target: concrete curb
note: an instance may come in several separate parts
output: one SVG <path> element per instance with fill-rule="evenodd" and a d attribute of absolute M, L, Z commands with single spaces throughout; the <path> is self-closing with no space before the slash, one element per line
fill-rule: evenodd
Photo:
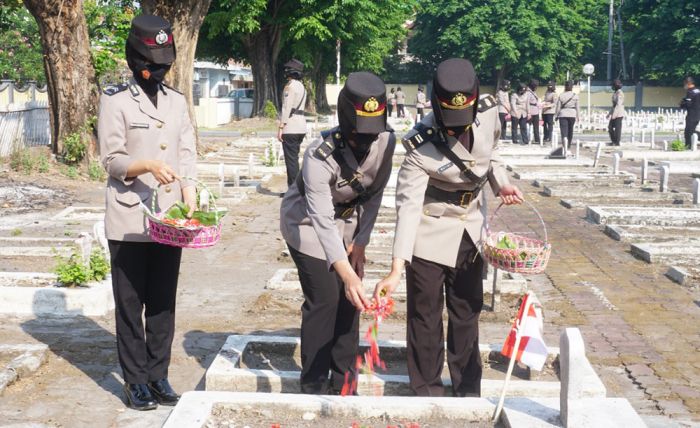
<path fill-rule="evenodd" d="M 22 354 L 15 358 L 6 366 L 0 370 L 0 395 L 2 395 L 6 388 L 19 379 L 29 375 L 34 372 L 47 361 L 47 356 L 48 346 L 43 344 L 37 344 L 35 345 L 0 345 L 0 353 L 5 352 L 21 352 Z"/>

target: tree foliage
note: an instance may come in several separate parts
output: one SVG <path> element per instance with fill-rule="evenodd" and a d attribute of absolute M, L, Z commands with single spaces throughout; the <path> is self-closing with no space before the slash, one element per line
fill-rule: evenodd
<path fill-rule="evenodd" d="M 590 16 L 583 12 L 594 6 L 599 0 L 422 0 L 417 17 L 413 36 L 409 42 L 409 52 L 417 56 L 422 63 L 433 66 L 444 59 L 457 56 L 471 59 L 480 75 L 488 80 L 504 77 L 523 80 L 531 77 L 563 79 L 568 71 L 576 74 L 580 68 L 579 60 L 586 48 L 590 47 L 590 33 L 595 30 L 594 23 Z"/>
<path fill-rule="evenodd" d="M 25 81 L 33 80 L 42 84 L 46 82 L 44 74 L 41 43 L 38 27 L 34 19 L 19 0 L 5 1 L 0 4 L 0 77 L 4 79 L 11 79 L 17 81 Z"/>

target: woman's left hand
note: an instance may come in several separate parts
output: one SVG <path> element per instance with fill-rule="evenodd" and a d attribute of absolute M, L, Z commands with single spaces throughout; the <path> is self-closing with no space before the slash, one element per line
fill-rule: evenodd
<path fill-rule="evenodd" d="M 366 261 L 365 252 L 365 247 L 353 243 L 347 248 L 349 261 L 351 266 L 360 279 L 364 279 L 364 266 Z"/>
<path fill-rule="evenodd" d="M 192 185 L 182 188 L 183 203 L 189 208 L 187 216 L 190 219 L 192 215 L 197 208 L 197 202 L 196 187 Z"/>
<path fill-rule="evenodd" d="M 506 206 L 507 205 L 519 204 L 523 202 L 523 196 L 520 190 L 516 186 L 512 185 L 507 185 L 502 187 L 498 195 Z"/>

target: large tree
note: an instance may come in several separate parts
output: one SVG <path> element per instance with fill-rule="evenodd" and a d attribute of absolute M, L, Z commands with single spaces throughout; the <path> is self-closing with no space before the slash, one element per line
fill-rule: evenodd
<path fill-rule="evenodd" d="M 142 0 L 140 4 L 144 12 L 158 15 L 166 19 L 172 24 L 177 54 L 176 60 L 168 76 L 170 83 L 185 95 L 189 106 L 191 120 L 195 123 L 195 118 L 192 99 L 193 66 L 200 27 L 209 9 L 211 0 Z"/>
<path fill-rule="evenodd" d="M 45 83 L 40 35 L 36 22 L 23 5 L 21 0 L 4 1 L 0 8 L 0 78 L 18 81 L 25 81 L 34 80 L 41 84 Z"/>
<path fill-rule="evenodd" d="M 507 77 L 512 79 L 545 78 L 564 78 L 567 71 L 578 73 L 580 69 L 579 59 L 585 48 L 589 46 L 588 36 L 593 29 L 593 23 L 590 17 L 580 12 L 596 5 L 599 0 L 422 0 L 415 24 L 414 33 L 409 42 L 409 52 L 417 56 L 423 64 L 434 65 L 447 58 L 457 56 L 471 59 L 481 76 L 494 81 Z"/>
<path fill-rule="evenodd" d="M 81 133 L 84 139 L 89 139 L 89 130 L 85 126 L 95 114 L 98 96 L 94 69 L 91 61 L 89 40 L 82 0 L 24 0 L 24 4 L 37 21 L 43 50 L 43 65 L 47 83 L 50 112 L 51 133 L 54 153 L 63 153 L 63 139 L 74 132 Z"/>

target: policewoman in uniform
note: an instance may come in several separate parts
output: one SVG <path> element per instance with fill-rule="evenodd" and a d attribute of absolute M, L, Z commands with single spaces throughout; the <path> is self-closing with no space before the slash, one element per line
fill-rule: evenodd
<path fill-rule="evenodd" d="M 517 129 L 520 128 L 521 140 L 521 144 L 528 144 L 528 134 L 527 130 L 528 112 L 528 100 L 529 96 L 524 84 L 519 83 L 517 90 L 511 96 L 511 104 L 512 142 L 513 144 L 517 144 Z"/>
<path fill-rule="evenodd" d="M 528 85 L 527 93 L 528 95 L 528 122 L 532 127 L 532 135 L 534 143 L 539 143 L 540 139 L 539 127 L 540 115 L 540 99 L 536 92 L 539 85 L 539 81 L 533 78 Z"/>
<path fill-rule="evenodd" d="M 175 302 L 182 249 L 152 242 L 149 237 L 140 203 L 151 206 L 152 189 L 159 184 L 158 205 L 163 211 L 182 199 L 192 210 L 197 204 L 194 184 L 180 177 L 194 177 L 196 173 L 195 136 L 184 95 L 163 84 L 164 77 L 175 59 L 175 48 L 171 26 L 165 19 L 151 15 L 141 15 L 133 19 L 126 45 L 126 58 L 134 77 L 129 83 L 106 88 L 100 98 L 98 122 L 98 137 L 102 162 L 108 174 L 105 224 L 111 257 L 111 267 L 116 319 L 117 349 L 125 383 L 124 388 L 128 406 L 138 410 L 155 409 L 157 404 L 175 405 L 179 398 L 168 382 L 168 373 L 174 329 Z M 145 325 L 141 319 L 145 309 Z"/>
<path fill-rule="evenodd" d="M 424 110 L 426 102 L 426 97 L 422 87 L 418 86 L 416 98 L 416 108 L 417 112 L 416 117 L 416 123 L 424 118 Z"/>
<path fill-rule="evenodd" d="M 615 79 L 612 83 L 612 88 L 614 92 L 612 96 L 612 107 L 608 115 L 609 121 L 608 130 L 612 145 L 619 147 L 622 133 L 622 121 L 625 115 L 624 102 L 624 93 L 622 90 L 623 85 L 619 79 Z"/>
<path fill-rule="evenodd" d="M 464 59 L 449 59 L 438 65 L 433 82 L 433 112 L 403 138 L 407 153 L 399 172 L 396 194 L 397 219 L 391 273 L 375 287 L 375 297 L 393 292 L 399 283 L 402 270 L 406 268 L 408 368 L 411 388 L 419 396 L 440 396 L 445 394 L 441 377 L 445 356 L 445 345 L 442 316 L 445 299 L 449 318 L 447 341 L 447 358 L 454 394 L 458 396 L 479 396 L 482 370 L 478 336 L 478 321 L 483 302 L 482 277 L 484 266 L 477 244 L 483 239 L 485 216 L 480 193 L 486 184 L 507 204 L 521 202 L 520 190 L 510 184 L 505 167 L 499 158 L 497 149 L 500 132 L 496 100 L 490 95 L 479 95 L 479 83 L 471 63 Z"/>
<path fill-rule="evenodd" d="M 574 124 L 579 120 L 579 96 L 573 92 L 573 81 L 570 80 L 565 82 L 565 87 L 564 91 L 557 99 L 555 111 L 556 118 L 559 122 L 562 141 L 565 137 L 570 147 L 573 139 Z"/>
<path fill-rule="evenodd" d="M 503 80 L 497 93 L 497 99 L 499 119 L 501 127 L 501 133 L 500 138 L 505 138 L 506 134 L 507 126 L 507 118 L 511 112 L 511 105 L 509 101 L 509 97 L 510 83 L 508 80 Z M 513 131 L 515 128 L 513 126 Z"/>
<path fill-rule="evenodd" d="M 322 140 L 311 144 L 305 153 L 302 171 L 283 199 L 281 209 L 281 231 L 297 267 L 305 300 L 302 307 L 301 342 L 301 392 L 314 394 L 337 393 L 342 389 L 346 372 L 352 369 L 358 349 L 359 312 L 369 304 L 363 286 L 365 252 L 380 206 L 383 191 L 391 172 L 395 138 L 386 123 L 386 96 L 384 82 L 371 72 L 350 73 L 338 99 L 339 126 L 322 134 Z"/>
<path fill-rule="evenodd" d="M 543 142 L 550 142 L 552 138 L 557 97 L 556 88 L 556 83 L 553 81 L 549 81 L 546 92 L 544 96 L 543 103 L 542 115 L 544 127 L 544 131 Z"/>
<path fill-rule="evenodd" d="M 300 148 L 306 133 L 306 121 L 304 115 L 304 109 L 306 102 L 306 90 L 301 80 L 304 66 L 299 60 L 293 59 L 284 64 L 284 72 L 288 82 L 284 89 L 284 93 L 278 128 L 278 140 L 282 143 L 287 175 L 287 180 L 289 187 L 293 183 L 299 171 L 299 154 Z"/>

